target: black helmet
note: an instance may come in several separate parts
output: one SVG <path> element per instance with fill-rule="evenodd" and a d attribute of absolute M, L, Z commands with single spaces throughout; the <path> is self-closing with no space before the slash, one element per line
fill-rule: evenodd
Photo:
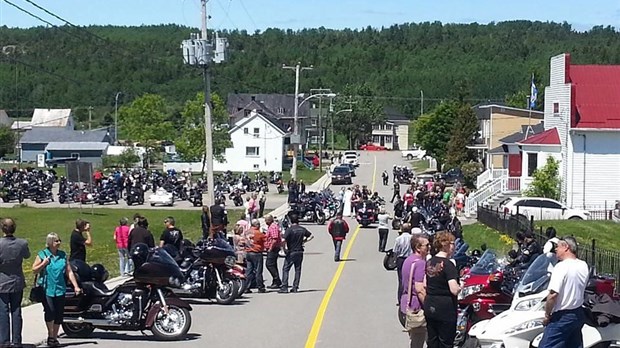
<path fill-rule="evenodd" d="M 92 277 L 92 278 L 95 282 L 99 282 L 103 283 L 104 282 L 108 279 L 109 275 L 108 271 L 105 268 L 102 264 L 95 264 L 91 267 L 92 273 L 91 271 Z"/>
<path fill-rule="evenodd" d="M 146 262 L 147 259 L 149 254 L 149 246 L 144 243 L 137 243 L 132 249 L 130 253 L 130 255 L 134 264 L 136 269 Z"/>

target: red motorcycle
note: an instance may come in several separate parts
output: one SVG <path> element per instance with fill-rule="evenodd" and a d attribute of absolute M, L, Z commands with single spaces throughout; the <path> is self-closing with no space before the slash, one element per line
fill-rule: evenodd
<path fill-rule="evenodd" d="M 358 207 L 356 213 L 356 219 L 359 224 L 363 227 L 367 227 L 371 224 L 376 222 L 377 212 L 376 208 L 373 203 L 366 202 L 362 202 Z"/>
<path fill-rule="evenodd" d="M 464 269 L 462 273 L 461 282 L 462 289 L 458 296 L 459 308 L 457 320 L 457 333 L 455 339 L 455 346 L 461 346 L 465 343 L 466 334 L 473 325 L 479 321 L 489 319 L 510 308 L 513 296 L 512 291 L 513 286 L 506 286 L 506 283 L 513 284 L 517 283 L 506 278 L 518 277 L 517 275 L 506 271 L 505 267 L 499 263 L 496 253 L 491 250 L 486 250 L 475 265 L 469 269 Z M 507 277 L 507 272 L 513 274 Z"/>

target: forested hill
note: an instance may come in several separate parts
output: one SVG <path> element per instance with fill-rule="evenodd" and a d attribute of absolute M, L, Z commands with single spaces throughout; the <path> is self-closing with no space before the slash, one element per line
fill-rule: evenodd
<path fill-rule="evenodd" d="M 403 24 L 381 29 L 345 30 L 310 29 L 298 31 L 273 29 L 254 34 L 243 31 L 222 32 L 230 41 L 230 61 L 213 68 L 213 91 L 225 97 L 228 92 L 292 93 L 294 89 L 294 73 L 281 68 L 283 63 L 292 64 L 299 61 L 316 69 L 302 73 L 301 90 L 307 91 L 312 88 L 330 88 L 337 93 L 347 84 L 367 84 L 380 101 L 397 104 L 412 114 L 418 113 L 420 89 L 427 100 L 455 97 L 458 93 L 472 99 L 500 100 L 518 91 L 528 90 L 531 73 L 535 71 L 539 86 L 548 83 L 549 57 L 564 52 L 571 52 L 574 64 L 620 64 L 620 35 L 612 28 L 596 27 L 585 33 L 576 32 L 567 24 L 515 21 L 485 25 L 473 24 L 464 25 L 435 23 Z M 125 102 L 147 92 L 161 94 L 175 107 L 202 90 L 201 71 L 182 65 L 180 42 L 197 29 L 173 25 L 135 27 L 94 26 L 83 28 L 64 27 L 20 29 L 0 28 L 0 83 L 0 109 L 27 109 L 35 107 L 82 107 L 91 106 L 113 109 L 115 92 L 123 91 Z"/>

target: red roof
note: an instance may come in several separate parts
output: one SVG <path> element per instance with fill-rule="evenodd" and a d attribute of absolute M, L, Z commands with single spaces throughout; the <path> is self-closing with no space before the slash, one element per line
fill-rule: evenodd
<path fill-rule="evenodd" d="M 573 104 L 576 114 L 573 114 L 573 127 L 578 128 L 613 128 L 620 129 L 620 65 L 571 65 L 569 71 L 573 94 Z"/>
<path fill-rule="evenodd" d="M 561 145 L 559 135 L 557 129 L 554 127 L 543 132 L 532 136 L 522 141 L 518 142 L 518 144 L 527 145 Z"/>

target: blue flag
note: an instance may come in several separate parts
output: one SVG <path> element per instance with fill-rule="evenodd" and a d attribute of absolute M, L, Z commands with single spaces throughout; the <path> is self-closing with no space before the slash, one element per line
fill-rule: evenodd
<path fill-rule="evenodd" d="M 530 97 L 530 106 L 529 104 L 530 109 L 531 109 L 535 108 L 536 104 L 538 91 L 534 82 L 534 74 L 532 74 L 531 84 Z"/>

